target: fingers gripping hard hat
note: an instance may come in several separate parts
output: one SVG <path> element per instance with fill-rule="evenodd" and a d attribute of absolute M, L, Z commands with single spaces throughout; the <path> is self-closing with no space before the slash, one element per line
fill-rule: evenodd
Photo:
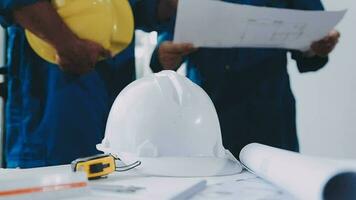
<path fill-rule="evenodd" d="M 110 50 L 113 55 L 115 55 L 122 51 L 131 43 L 134 32 L 134 23 L 133 14 L 128 0 L 53 0 L 52 3 L 54 7 L 67 25 L 79 38 L 90 40 L 102 45 L 106 49 Z M 56 51 L 52 46 L 26 29 L 26 36 L 30 45 L 37 54 L 48 62 L 55 63 L 56 61 Z"/>
<path fill-rule="evenodd" d="M 163 72 L 143 78 L 132 83 L 121 92 L 115 101 L 111 109 L 107 123 L 105 137 L 101 144 L 97 145 L 98 150 L 118 156 L 127 165 L 140 161 L 141 165 L 136 168 L 140 173 L 162 176 L 182 176 L 186 177 L 227 175 L 239 173 L 241 169 L 239 162 L 223 146 L 218 117 L 212 101 L 202 89 L 186 78 L 171 71 L 163 71 Z"/>

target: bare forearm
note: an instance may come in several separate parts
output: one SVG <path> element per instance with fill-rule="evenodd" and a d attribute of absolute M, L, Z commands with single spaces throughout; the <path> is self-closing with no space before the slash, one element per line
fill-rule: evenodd
<path fill-rule="evenodd" d="M 49 43 L 53 45 L 57 50 L 67 43 L 63 41 L 73 41 L 76 37 L 74 33 L 67 27 L 51 4 L 46 1 L 40 1 L 34 4 L 16 9 L 13 14 L 15 21 L 23 27 L 29 30 L 39 37 L 45 40 Z"/>
<path fill-rule="evenodd" d="M 171 17 L 175 15 L 177 8 L 178 0 L 159 0 L 158 9 L 158 17 L 160 21 L 166 21 L 170 19 Z"/>

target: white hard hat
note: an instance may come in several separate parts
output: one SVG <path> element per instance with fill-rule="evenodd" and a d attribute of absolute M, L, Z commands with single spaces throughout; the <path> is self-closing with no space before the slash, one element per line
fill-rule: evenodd
<path fill-rule="evenodd" d="M 112 106 L 107 123 L 105 137 L 101 144 L 97 144 L 97 149 L 118 156 L 127 166 L 140 160 L 141 164 L 137 169 L 140 173 L 159 176 L 181 176 L 185 177 L 230 175 L 241 172 L 241 164 L 223 146 L 221 132 L 217 114 L 213 104 L 208 95 L 198 86 L 186 78 L 172 71 L 164 71 L 138 80 L 132 83 L 121 92 Z"/>

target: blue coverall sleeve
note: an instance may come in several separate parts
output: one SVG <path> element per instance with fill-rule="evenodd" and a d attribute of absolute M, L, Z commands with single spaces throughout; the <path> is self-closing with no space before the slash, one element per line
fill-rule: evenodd
<path fill-rule="evenodd" d="M 328 57 L 318 57 L 320 56 L 308 57 L 304 56 L 302 52 L 298 51 L 292 51 L 292 57 L 297 63 L 298 68 L 300 72 L 305 72 L 316 71 L 320 69 L 325 66 L 328 61 Z M 320 0 L 292 0 L 291 3 L 291 9 L 310 10 L 324 10 L 324 8 Z"/>
<path fill-rule="evenodd" d="M 153 72 L 155 73 L 159 72 L 163 70 L 163 66 L 160 64 L 158 56 L 158 49 L 161 44 L 162 43 L 166 41 L 173 41 L 175 23 L 176 19 L 174 15 L 173 17 L 168 20 L 167 22 L 160 24 L 157 30 L 158 34 L 158 38 L 156 47 L 153 53 L 152 54 L 151 59 L 150 66 Z M 187 59 L 188 58 L 184 58 L 183 62 L 185 62 Z"/>
<path fill-rule="evenodd" d="M 171 41 L 173 40 L 173 36 L 172 32 L 166 31 L 164 32 L 159 32 L 158 39 L 158 43 L 155 49 L 152 54 L 151 59 L 150 66 L 153 72 L 155 73 L 159 72 L 163 70 L 163 66 L 160 63 L 158 56 L 158 49 L 161 43 L 165 41 Z"/>
<path fill-rule="evenodd" d="M 20 7 L 32 4 L 37 2 L 40 0 L 0 0 L 0 24 L 4 27 L 6 27 L 12 25 L 13 22 L 12 17 L 12 11 L 17 8 Z"/>

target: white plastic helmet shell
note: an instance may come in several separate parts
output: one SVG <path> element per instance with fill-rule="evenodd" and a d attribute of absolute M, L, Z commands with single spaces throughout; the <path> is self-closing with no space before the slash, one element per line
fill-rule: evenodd
<path fill-rule="evenodd" d="M 212 102 L 204 90 L 186 78 L 172 71 L 165 71 L 139 79 L 132 83 L 121 92 L 115 101 L 111 109 L 107 123 L 105 137 L 101 144 L 97 145 L 98 150 L 118 156 L 124 163 L 128 165 L 141 160 L 141 165 L 137 168 L 140 173 L 161 176 L 182 176 L 186 177 L 228 175 L 241 172 L 241 166 L 231 153 L 225 150 L 222 143 L 222 138 L 217 114 Z"/>

